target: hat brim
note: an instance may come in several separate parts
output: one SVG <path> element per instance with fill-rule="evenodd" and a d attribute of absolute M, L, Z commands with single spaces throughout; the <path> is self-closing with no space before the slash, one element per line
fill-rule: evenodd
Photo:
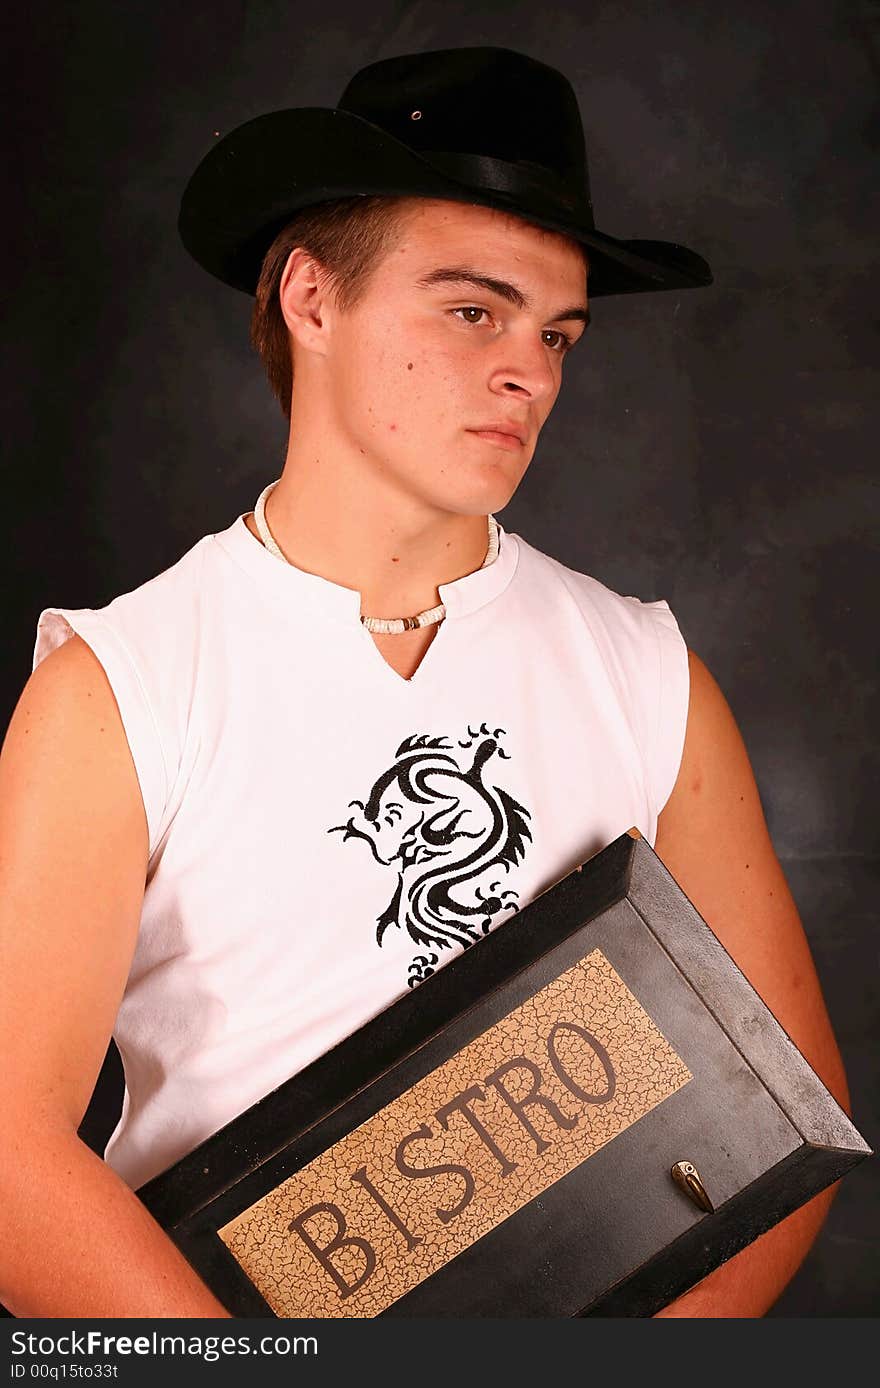
<path fill-rule="evenodd" d="M 269 112 L 250 120 L 223 137 L 200 162 L 183 192 L 177 226 L 184 245 L 200 266 L 227 285 L 254 295 L 266 251 L 279 230 L 300 210 L 329 200 L 360 195 L 423 196 L 466 202 L 507 211 L 537 225 L 568 236 L 586 246 L 589 261 L 588 296 L 705 287 L 713 282 L 710 266 L 698 253 L 677 243 L 660 240 L 623 240 L 604 233 L 576 217 L 568 217 L 535 196 L 525 201 L 511 192 L 475 187 L 439 171 L 424 157 L 362 117 L 341 109 L 305 107 Z"/>

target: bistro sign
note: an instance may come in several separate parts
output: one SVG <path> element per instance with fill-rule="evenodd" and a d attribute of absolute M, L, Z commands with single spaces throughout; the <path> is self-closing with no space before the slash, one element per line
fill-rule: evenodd
<path fill-rule="evenodd" d="M 276 1314 L 285 1317 L 375 1316 L 682 1088 L 692 1074 L 600 950 L 596 948 L 351 1132 L 217 1231 L 219 1236 Z"/>

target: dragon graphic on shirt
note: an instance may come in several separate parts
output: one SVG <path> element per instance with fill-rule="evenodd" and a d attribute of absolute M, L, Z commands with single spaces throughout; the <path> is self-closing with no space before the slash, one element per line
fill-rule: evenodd
<path fill-rule="evenodd" d="M 346 822 L 326 830 L 367 841 L 377 862 L 397 868 L 397 884 L 392 898 L 377 919 L 376 939 L 379 946 L 390 925 L 406 931 L 415 944 L 428 950 L 415 956 L 409 967 L 408 986 L 416 986 L 435 971 L 440 951 L 458 946 L 465 949 L 491 930 L 493 915 L 502 910 L 517 911 L 518 892 L 502 885 L 501 872 L 507 873 L 525 855 L 525 840 L 531 840 L 528 811 L 499 786 L 487 784 L 483 777 L 491 758 L 510 759 L 500 744 L 505 729 L 490 730 L 484 722 L 476 732 L 468 726 L 468 740 L 458 742 L 458 748 L 474 750 L 467 760 L 448 739 L 421 734 L 408 737 L 398 747 L 393 765 L 376 779 L 366 801 L 348 801 L 357 811 Z"/>

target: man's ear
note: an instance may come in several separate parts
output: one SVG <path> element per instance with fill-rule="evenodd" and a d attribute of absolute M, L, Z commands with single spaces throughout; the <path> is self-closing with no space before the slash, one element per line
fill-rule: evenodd
<path fill-rule="evenodd" d="M 290 253 L 279 284 L 279 302 L 283 318 L 294 343 L 309 351 L 326 354 L 328 335 L 334 316 L 334 307 L 322 265 L 302 247 L 297 247 Z"/>

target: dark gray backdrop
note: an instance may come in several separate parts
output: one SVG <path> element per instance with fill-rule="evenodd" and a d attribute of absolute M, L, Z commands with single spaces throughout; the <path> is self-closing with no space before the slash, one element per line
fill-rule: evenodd
<path fill-rule="evenodd" d="M 282 469 L 286 428 L 246 341 L 251 300 L 214 282 L 190 261 L 176 239 L 176 209 L 185 180 L 215 136 L 268 108 L 334 103 L 354 69 L 381 57 L 427 48 L 487 43 L 513 46 L 565 70 L 576 88 L 586 128 L 597 225 L 614 234 L 680 240 L 705 254 L 717 277 L 712 289 L 596 299 L 588 349 L 570 360 L 562 394 L 518 494 L 500 516 L 506 528 L 621 592 L 668 599 L 685 635 L 724 688 L 748 744 L 771 833 L 806 926 L 848 1070 L 856 1122 L 874 1148 L 878 1139 L 877 1042 L 876 420 L 868 418 L 875 376 L 877 7 L 854 0 L 746 0 L 733 8 L 652 0 L 475 3 L 463 0 L 337 0 L 177 5 L 92 0 L 21 7 L 5 21 L 11 186 L 6 201 L 6 365 L 3 728 L 30 671 L 36 621 L 42 606 L 100 606 L 170 565 L 202 535 L 226 527 Z M 877 1161 L 871 1159 L 846 1178 L 818 1241 L 772 1316 L 863 1316 L 877 1313 Z M 112 1047 L 82 1132 L 99 1150 L 117 1118 L 120 1069 Z"/>

